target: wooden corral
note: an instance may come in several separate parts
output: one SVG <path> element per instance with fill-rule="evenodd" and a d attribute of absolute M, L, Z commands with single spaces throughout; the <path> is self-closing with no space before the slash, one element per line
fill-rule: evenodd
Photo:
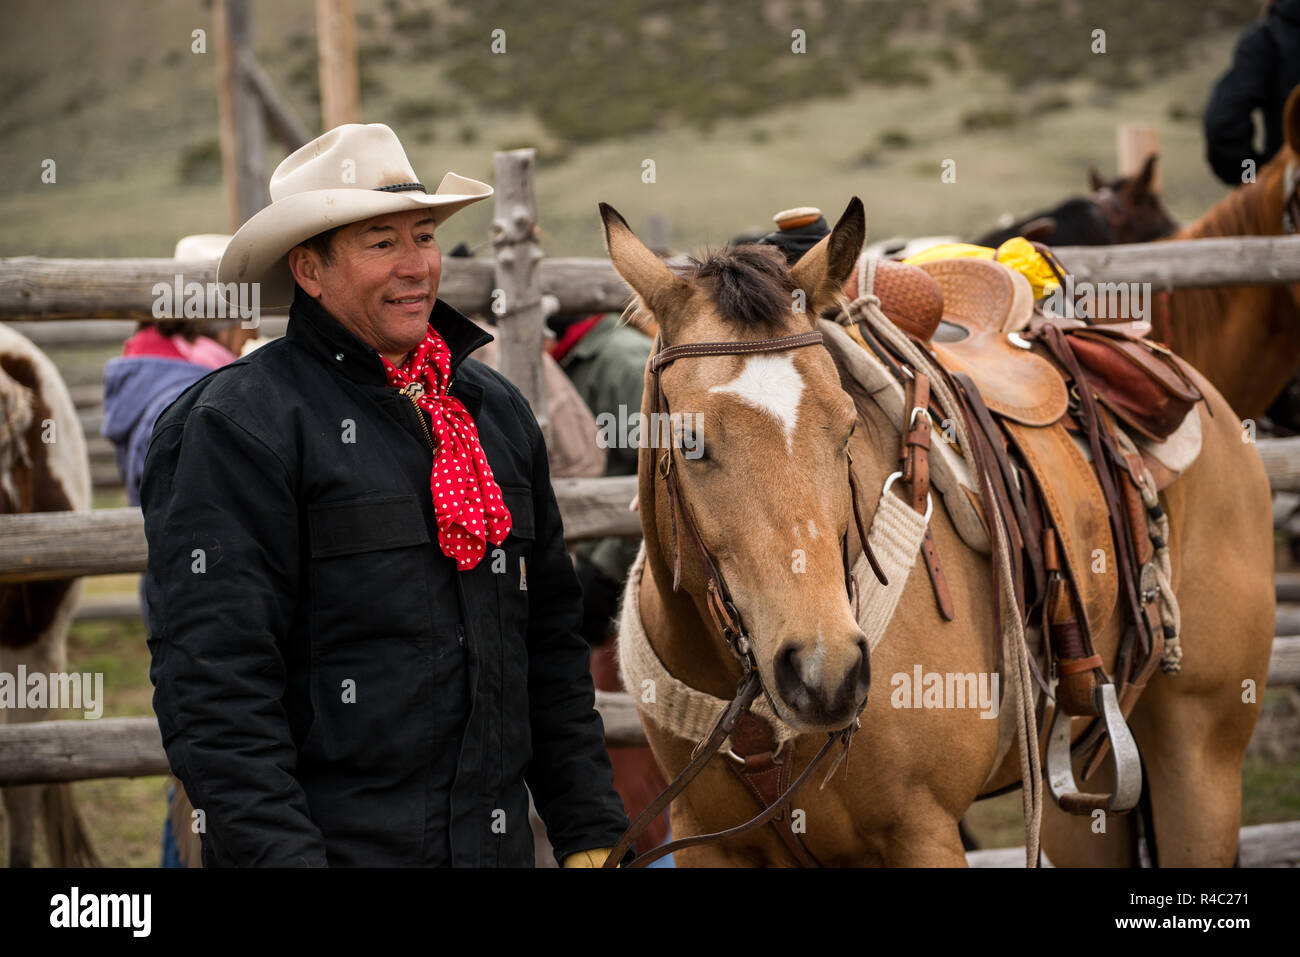
<path fill-rule="evenodd" d="M 531 149 L 497 154 L 498 206 L 494 222 L 498 240 L 495 260 L 447 259 L 438 294 L 464 312 L 488 314 L 495 298 L 505 307 L 494 311 L 503 348 L 502 363 L 540 411 L 540 379 L 527 373 L 538 365 L 544 297 L 553 297 L 562 312 L 622 311 L 630 293 L 606 259 L 543 259 L 535 239 L 536 208 L 531 199 Z M 168 259 L 78 260 L 23 257 L 0 260 L 0 318 L 38 331 L 37 341 L 121 341 L 132 329 L 128 320 L 153 318 L 156 283 L 214 282 L 216 263 Z M 1078 280 L 1149 282 L 1159 289 L 1234 283 L 1300 283 L 1300 237 L 1192 241 L 1058 250 Z M 0 727 L 0 785 L 164 774 L 168 769 L 155 719 L 110 717 L 95 721 L 59 721 Z M 138 508 L 0 516 L 0 583 L 143 571 L 147 557 L 142 518 Z M 612 535 L 639 536 L 639 516 L 628 509 L 638 481 L 633 477 L 555 480 L 555 488 L 569 543 Z M 1300 822 L 1243 829 L 1242 860 L 1248 866 L 1294 865 L 1300 858 Z M 642 745 L 646 741 L 629 695 L 596 693 L 610 746 Z M 1274 491 L 1300 491 L 1300 439 L 1262 439 L 1258 442 Z M 1300 635 L 1276 637 L 1268 677 L 1271 684 L 1300 684 Z M 85 431 L 98 440 L 95 384 L 73 384 Z M 1000 866 L 1024 860 L 1022 850 L 971 856 L 975 866 Z M 1300 595 L 1296 577 L 1278 576 L 1279 596 Z M 129 615 L 133 599 L 106 603 L 102 614 Z M 261 317 L 270 332 L 283 330 L 283 314 Z"/>

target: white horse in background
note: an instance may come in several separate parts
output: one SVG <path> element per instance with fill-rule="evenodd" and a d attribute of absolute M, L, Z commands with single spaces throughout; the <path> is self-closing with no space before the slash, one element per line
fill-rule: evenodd
<path fill-rule="evenodd" d="M 84 436 L 69 391 L 53 363 L 23 335 L 0 325 L 0 515 L 91 509 L 90 473 Z M 67 632 L 82 591 L 81 579 L 0 584 L 0 672 L 16 682 L 21 665 L 28 675 L 65 671 Z M 71 783 L 8 787 L 1 790 L 8 820 L 9 866 L 32 866 L 37 817 L 41 817 L 51 866 L 95 866 L 99 864 L 74 801 Z M 41 721 L 51 718 L 50 708 L 0 708 L 0 724 Z"/>

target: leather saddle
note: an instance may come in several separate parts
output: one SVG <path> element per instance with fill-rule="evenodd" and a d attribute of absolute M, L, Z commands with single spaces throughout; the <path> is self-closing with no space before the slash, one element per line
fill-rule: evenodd
<path fill-rule="evenodd" d="M 1199 394 L 1172 358 L 1154 357 L 1155 348 L 1124 334 L 1071 323 L 1038 323 L 1029 282 L 992 259 L 960 258 L 912 265 L 877 262 L 872 289 L 885 316 L 927 350 L 952 385 L 970 427 L 980 472 L 996 491 L 984 499 L 999 511 L 1017 554 L 1013 575 L 1022 617 L 1043 622 L 1054 670 L 1059 669 L 1056 713 L 1102 718 L 1119 760 L 1124 751 L 1126 785 L 1102 804 L 1103 795 L 1079 795 L 1071 777 L 1056 795 L 1062 806 L 1081 814 L 1099 805 L 1122 811 L 1135 799 L 1136 750 L 1123 722 L 1160 657 L 1165 634 L 1149 581 L 1152 546 L 1140 486 L 1141 460 L 1121 452 L 1115 436 L 1117 418 L 1142 409 L 1153 380 L 1165 390 L 1155 433 L 1140 427 L 1141 437 L 1158 443 L 1183 422 Z M 1091 639 L 1105 629 L 1119 606 L 1123 633 L 1112 680 Z M 1068 720 L 1059 734 L 1054 721 L 1048 773 L 1069 772 Z M 1100 732 L 1092 734 L 1091 774 L 1103 755 Z M 1068 334 L 1088 337 L 1081 348 L 1066 338 Z"/>

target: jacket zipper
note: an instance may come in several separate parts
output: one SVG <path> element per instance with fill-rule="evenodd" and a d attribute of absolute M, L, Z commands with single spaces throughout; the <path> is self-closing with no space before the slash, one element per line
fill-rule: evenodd
<path fill-rule="evenodd" d="M 400 392 L 411 401 L 428 446 L 432 453 L 436 454 L 436 445 L 433 440 L 422 410 L 417 400 L 424 392 L 423 383 L 413 382 L 406 385 Z"/>

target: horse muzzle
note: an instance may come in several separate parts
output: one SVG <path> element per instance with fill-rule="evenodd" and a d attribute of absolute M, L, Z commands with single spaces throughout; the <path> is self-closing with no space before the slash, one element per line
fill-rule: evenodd
<path fill-rule="evenodd" d="M 865 637 L 859 633 L 858 638 L 837 654 L 831 653 L 823 641 L 806 642 L 788 641 L 781 645 L 772 663 L 774 690 L 789 723 L 803 731 L 832 731 L 845 727 L 856 716 L 867 696 L 870 684 L 870 654 Z"/>

